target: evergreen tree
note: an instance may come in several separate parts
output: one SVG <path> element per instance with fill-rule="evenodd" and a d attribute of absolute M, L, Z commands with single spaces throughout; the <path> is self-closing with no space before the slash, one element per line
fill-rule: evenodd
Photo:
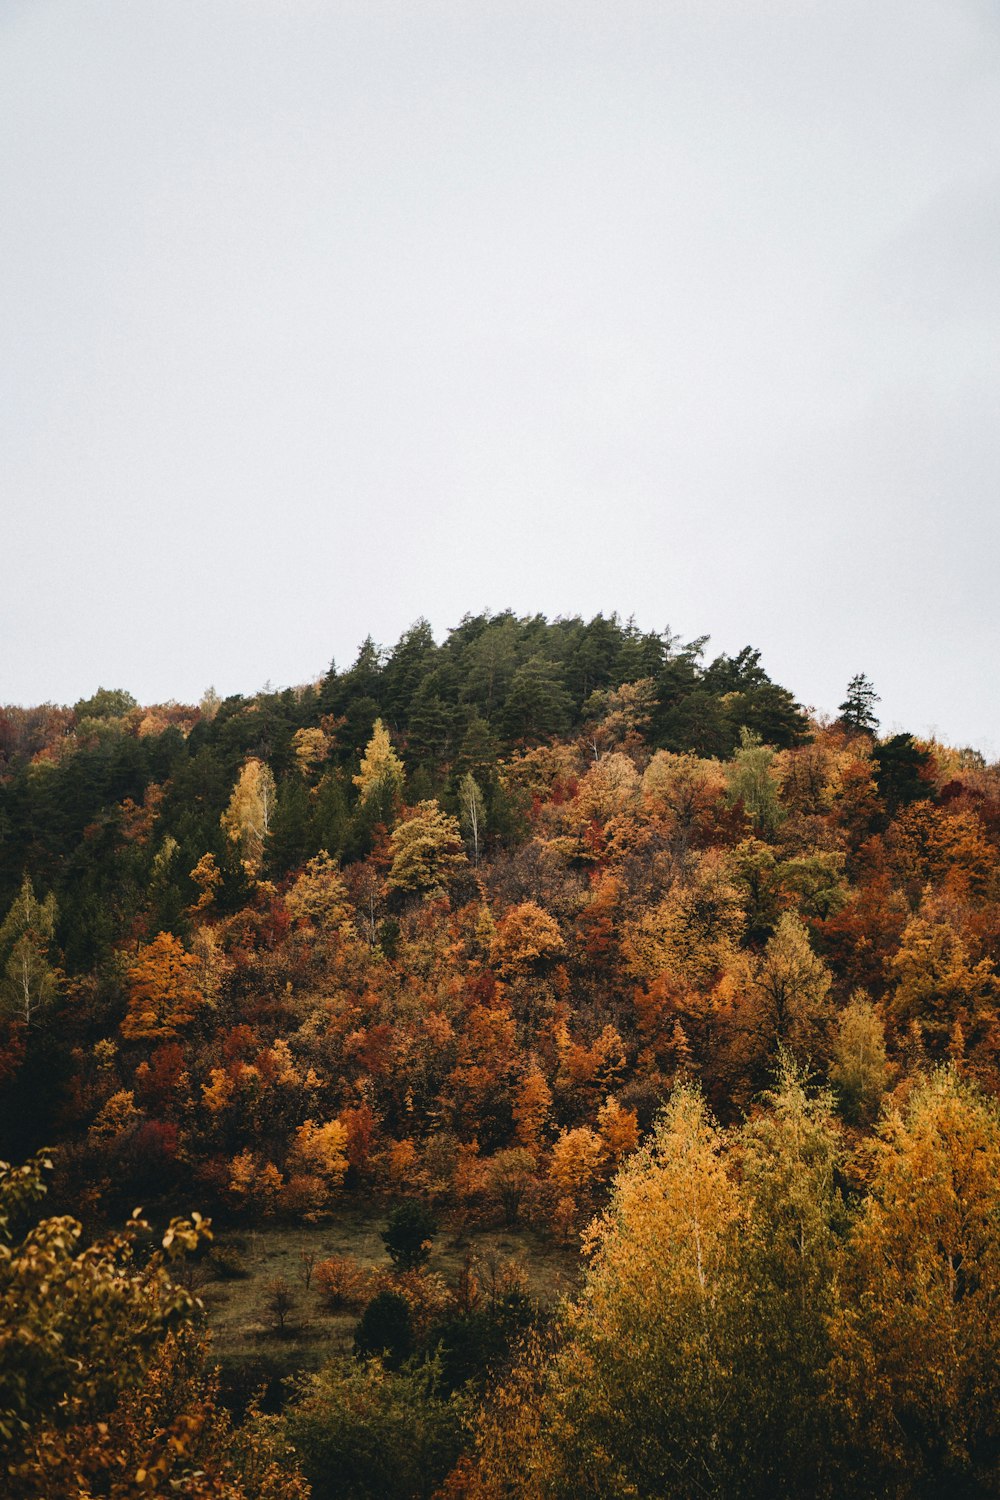
<path fill-rule="evenodd" d="M 869 678 L 863 673 L 857 673 L 849 682 L 845 699 L 839 706 L 840 722 L 848 732 L 865 734 L 874 738 L 878 730 L 879 722 L 874 710 L 874 705 L 881 700 Z"/>

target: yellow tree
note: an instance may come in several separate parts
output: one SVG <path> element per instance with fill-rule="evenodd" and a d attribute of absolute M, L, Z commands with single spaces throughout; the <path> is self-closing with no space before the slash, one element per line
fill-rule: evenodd
<path fill-rule="evenodd" d="M 843 1428 L 846 1466 L 867 1495 L 983 1495 L 1000 1493 L 1000 1120 L 996 1106 L 947 1069 L 917 1083 L 903 1108 L 888 1113 L 874 1146 L 870 1190 L 848 1240 L 839 1277 L 840 1305 L 831 1325 L 835 1355 L 831 1368 L 832 1399 Z"/>
<path fill-rule="evenodd" d="M 949 924 L 915 917 L 906 925 L 898 951 L 889 964 L 890 975 L 895 982 L 889 1004 L 889 1015 L 901 1032 L 915 1022 L 933 1055 L 941 1056 L 958 1026 L 968 1041 L 974 1042 L 990 1032 L 996 1021 L 1000 982 L 992 963 L 985 958 L 974 964 L 962 939 Z"/>
<path fill-rule="evenodd" d="M 175 1276 L 178 1258 L 212 1235 L 197 1213 L 189 1221 L 173 1219 L 152 1255 L 146 1240 L 150 1227 L 136 1213 L 119 1232 L 84 1241 L 81 1223 L 67 1216 L 40 1218 L 32 1206 L 44 1190 L 42 1172 L 52 1165 L 43 1157 L 16 1168 L 0 1162 L 0 1490 L 7 1500 L 47 1500 L 51 1497 L 174 1495 L 201 1500 L 303 1500 L 308 1492 L 287 1449 L 252 1414 L 244 1428 L 236 1428 L 218 1399 L 217 1382 L 207 1373 L 205 1348 L 196 1330 L 204 1309 Z"/>
<path fill-rule="evenodd" d="M 443 894 L 451 882 L 467 863 L 458 820 L 442 810 L 436 800 L 421 801 L 408 817 L 396 825 L 389 842 L 391 864 L 386 883 L 386 889 L 429 897 Z"/>
<path fill-rule="evenodd" d="M 285 906 L 295 920 L 323 935 L 339 935 L 345 938 L 356 937 L 353 909 L 347 887 L 337 863 L 324 849 L 308 861 L 303 872 L 296 880 L 285 898 Z"/>
<path fill-rule="evenodd" d="M 717 1493 L 720 1457 L 714 1453 L 726 1403 L 725 1369 L 718 1352 L 720 1293 L 728 1273 L 733 1226 L 741 1211 L 736 1187 L 725 1169 L 722 1135 L 711 1122 L 699 1093 L 683 1086 L 675 1091 L 649 1142 L 628 1158 L 617 1177 L 611 1205 L 590 1230 L 590 1261 L 583 1293 L 566 1315 L 563 1346 L 530 1396 L 538 1419 L 496 1408 L 501 1419 L 513 1415 L 503 1443 L 492 1441 L 488 1416 L 481 1446 L 484 1462 L 478 1494 L 505 1495 L 502 1475 L 492 1471 L 491 1453 L 519 1477 L 524 1497 L 685 1496 Z"/>
<path fill-rule="evenodd" d="M 228 805 L 220 820 L 227 838 L 239 851 L 244 867 L 252 878 L 258 878 L 263 865 L 264 851 L 275 808 L 276 792 L 273 774 L 265 763 L 256 758 L 251 758 L 244 765 L 235 785 Z"/>
<path fill-rule="evenodd" d="M 366 747 L 358 772 L 352 779 L 358 789 L 360 804 L 374 820 L 390 825 L 394 820 L 402 803 L 405 775 L 403 765 L 392 746 L 388 731 L 379 717 L 373 725 L 372 735 Z"/>
<path fill-rule="evenodd" d="M 852 1124 L 871 1124 L 877 1116 L 886 1089 L 889 1073 L 883 1025 L 863 989 L 854 992 L 837 1019 L 837 1030 L 833 1045 L 829 1080 L 838 1098 L 843 1116 Z"/>
<path fill-rule="evenodd" d="M 831 976 L 823 962 L 812 951 L 805 926 L 793 912 L 784 913 L 760 960 L 751 964 L 748 991 L 742 1007 L 742 1021 L 753 1057 L 759 1062 L 775 1059 L 779 1047 L 786 1047 L 801 1061 L 823 1057 L 834 1012 L 830 998 Z"/>
<path fill-rule="evenodd" d="M 491 958 L 505 977 L 530 972 L 538 965 L 561 956 L 565 946 L 558 924 L 552 916 L 534 901 L 527 901 L 510 908 L 497 924 L 491 947 Z"/>
<path fill-rule="evenodd" d="M 26 873 L 19 891 L 0 929 L 0 1006 L 6 1014 L 15 1017 L 27 1026 L 37 1021 L 39 1012 L 57 995 L 60 975 L 50 957 L 56 923 L 56 902 L 51 893 L 40 903 L 35 896 L 31 880 Z"/>
<path fill-rule="evenodd" d="M 309 780 L 316 767 L 328 757 L 330 746 L 329 738 L 321 727 L 298 729 L 292 738 L 293 750 L 298 768 L 304 779 Z"/>

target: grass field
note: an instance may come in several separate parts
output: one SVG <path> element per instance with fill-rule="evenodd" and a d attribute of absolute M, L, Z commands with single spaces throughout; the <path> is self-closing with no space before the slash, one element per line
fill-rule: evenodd
<path fill-rule="evenodd" d="M 358 1313 L 347 1310 L 330 1311 L 324 1306 L 314 1279 L 306 1288 L 306 1259 L 321 1261 L 331 1256 L 352 1256 L 361 1266 L 390 1266 L 380 1235 L 387 1222 L 385 1205 L 344 1204 L 330 1221 L 316 1226 L 263 1225 L 257 1228 L 218 1232 L 214 1246 L 238 1253 L 246 1274 L 239 1279 L 211 1279 L 196 1288 L 206 1307 L 214 1353 L 222 1368 L 224 1388 L 238 1400 L 262 1384 L 276 1401 L 281 1380 L 299 1371 L 315 1369 L 333 1355 L 351 1351 Z M 454 1286 L 459 1279 L 469 1255 L 482 1258 L 498 1255 L 520 1264 L 532 1297 L 547 1309 L 576 1288 L 580 1260 L 575 1250 L 558 1247 L 527 1228 L 472 1231 L 459 1238 L 444 1231 L 436 1235 L 428 1267 Z M 293 1301 L 281 1332 L 269 1307 L 269 1282 L 281 1277 L 291 1289 Z"/>

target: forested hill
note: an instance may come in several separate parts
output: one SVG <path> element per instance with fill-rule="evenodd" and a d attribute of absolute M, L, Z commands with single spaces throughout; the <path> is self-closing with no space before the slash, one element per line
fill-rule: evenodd
<path fill-rule="evenodd" d="M 6 709 L 0 721 L 0 1156 L 13 1162 L 52 1146 L 51 1214 L 16 1244 L 44 1164 L 0 1169 L 0 1472 L 18 1500 L 75 1492 L 146 1494 L 170 1471 L 177 1494 L 248 1498 L 362 1500 L 601 1500 L 605 1497 L 984 1496 L 1000 1493 L 1000 774 L 973 751 L 878 732 L 874 686 L 855 675 L 834 723 L 811 720 L 749 650 L 706 663 L 702 649 L 598 617 L 589 623 L 503 615 L 465 620 L 439 647 L 421 622 L 388 653 L 365 641 L 353 666 L 299 690 L 142 708 L 118 688 L 66 708 Z M 163 1223 L 174 1209 L 210 1214 L 224 1241 L 197 1265 L 219 1310 L 229 1280 L 248 1276 L 247 1239 L 294 1237 L 305 1258 L 296 1316 L 318 1343 L 314 1315 L 358 1313 L 353 1347 L 297 1383 L 277 1426 L 251 1411 L 235 1442 L 198 1329 L 199 1308 L 162 1260 L 204 1239 L 198 1221 L 171 1224 L 154 1259 L 136 1243 L 143 1226 L 81 1249 L 139 1203 Z M 517 1236 L 539 1261 L 580 1247 L 590 1246 L 581 1298 L 558 1314 L 533 1294 L 526 1266 L 472 1253 L 477 1238 Z M 243 1301 L 243 1352 L 283 1346 L 292 1289 L 277 1277 L 261 1310 Z M 326 1240 L 379 1214 L 392 1270 Z"/>
<path fill-rule="evenodd" d="M 732 754 L 744 725 L 776 748 L 800 743 L 810 733 L 805 716 L 789 691 L 772 681 L 752 648 L 705 662 L 703 639 L 684 645 L 668 634 L 647 633 L 616 618 L 519 618 L 510 612 L 467 616 L 438 646 L 426 621 L 420 620 L 388 651 L 366 638 L 353 665 L 304 687 L 218 701 L 210 692 L 197 709 L 173 703 L 143 708 L 124 690 L 102 690 L 72 707 L 0 708 L 0 909 L 7 909 L 25 873 L 58 900 L 58 942 L 69 972 L 83 972 L 130 933 L 183 928 L 182 912 L 199 896 L 190 872 L 211 852 L 225 876 L 220 905 L 232 909 L 247 897 L 220 822 L 241 765 L 251 756 L 267 764 L 277 784 L 265 858 L 266 874 L 277 879 L 322 849 L 349 862 L 370 848 L 370 818 L 360 812 L 353 776 L 376 717 L 387 725 L 406 768 L 410 802 L 433 796 L 454 811 L 460 778 L 471 769 L 484 785 L 488 836 L 509 834 L 518 815 L 493 774 L 498 762 L 518 750 L 597 727 L 607 711 L 607 694 L 625 684 L 640 683 L 644 737 L 650 747 L 721 757 Z"/>

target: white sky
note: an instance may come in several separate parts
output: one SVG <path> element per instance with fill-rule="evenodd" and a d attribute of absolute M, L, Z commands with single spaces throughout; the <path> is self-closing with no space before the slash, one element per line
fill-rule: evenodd
<path fill-rule="evenodd" d="M 835 711 L 851 674 L 864 669 L 882 694 L 882 722 L 1000 753 L 998 556 L 1000 325 L 1000 11 L 988 0 L 395 0 L 3 0 L 0 11 L 0 701 L 71 701 L 104 683 L 148 701 L 303 682 L 350 660 L 367 631 L 388 645 L 421 613 L 442 633 L 468 610 L 634 615 L 643 627 L 712 634 L 711 652 L 758 645 L 770 673 L 819 710 Z"/>

